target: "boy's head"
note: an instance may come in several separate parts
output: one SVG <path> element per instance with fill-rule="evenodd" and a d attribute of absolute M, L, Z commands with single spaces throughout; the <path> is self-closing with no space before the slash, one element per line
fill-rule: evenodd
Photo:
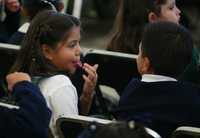
<path fill-rule="evenodd" d="M 185 70 L 186 66 L 190 63 L 192 57 L 193 43 L 192 39 L 188 31 L 183 27 L 174 23 L 170 22 L 155 22 L 157 23 L 152 23 L 146 26 L 144 32 L 139 51 L 137 62 L 138 69 L 141 75 L 144 74 L 155 74 L 173 77 L 176 78 L 181 75 L 181 73 Z"/>

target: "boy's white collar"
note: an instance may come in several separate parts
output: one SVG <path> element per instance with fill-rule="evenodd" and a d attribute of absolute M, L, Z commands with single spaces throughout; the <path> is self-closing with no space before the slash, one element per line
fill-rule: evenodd
<path fill-rule="evenodd" d="M 169 81 L 178 81 L 176 79 L 171 77 L 159 75 L 149 74 L 145 74 L 141 76 L 143 77 L 142 78 L 141 81 L 144 82 L 154 82 Z"/>

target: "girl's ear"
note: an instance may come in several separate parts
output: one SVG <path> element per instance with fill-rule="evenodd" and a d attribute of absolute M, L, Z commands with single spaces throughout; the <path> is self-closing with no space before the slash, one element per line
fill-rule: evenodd
<path fill-rule="evenodd" d="M 154 22 L 158 20 L 158 16 L 153 12 L 150 12 L 148 15 L 148 20 L 150 23 Z"/>
<path fill-rule="evenodd" d="M 53 50 L 46 44 L 42 44 L 42 49 L 43 55 L 44 55 L 46 59 L 51 60 L 53 59 Z"/>

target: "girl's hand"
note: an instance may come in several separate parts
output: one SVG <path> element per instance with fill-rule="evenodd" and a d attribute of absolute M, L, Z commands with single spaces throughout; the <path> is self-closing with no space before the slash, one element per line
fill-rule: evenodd
<path fill-rule="evenodd" d="M 19 72 L 15 72 L 15 73 L 8 74 L 6 77 L 6 79 L 8 86 L 8 90 L 11 91 L 12 91 L 15 84 L 22 81 L 29 81 L 30 83 L 31 79 L 30 76 L 26 73 Z"/>
<path fill-rule="evenodd" d="M 90 64 L 84 63 L 83 68 L 86 71 L 87 75 L 85 75 L 84 73 L 83 78 L 85 81 L 83 86 L 83 90 L 82 94 L 80 98 L 81 104 L 81 108 L 82 114 L 87 114 L 89 111 L 93 97 L 95 88 L 96 86 L 98 76 L 96 70 L 97 72 L 98 65 L 96 64 L 93 66 L 88 65 Z"/>
<path fill-rule="evenodd" d="M 90 64 L 84 63 L 83 68 L 86 72 L 87 73 L 87 77 L 84 73 L 83 78 L 85 80 L 83 88 L 83 92 L 84 96 L 88 97 L 92 96 L 97 82 L 97 78 L 98 76 L 96 70 L 97 72 L 98 65 L 96 64 L 93 66 L 88 65 Z"/>

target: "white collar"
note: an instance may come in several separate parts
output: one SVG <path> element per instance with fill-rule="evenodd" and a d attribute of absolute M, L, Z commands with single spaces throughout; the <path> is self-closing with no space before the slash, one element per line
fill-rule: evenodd
<path fill-rule="evenodd" d="M 142 80 L 140 81 L 145 82 L 153 82 L 168 81 L 178 81 L 176 79 L 171 77 L 159 75 L 148 74 L 144 74 L 143 76 L 142 74 Z"/>
<path fill-rule="evenodd" d="M 30 23 L 28 22 L 24 23 L 18 30 L 18 32 L 25 33 L 26 33 L 30 25 Z"/>

